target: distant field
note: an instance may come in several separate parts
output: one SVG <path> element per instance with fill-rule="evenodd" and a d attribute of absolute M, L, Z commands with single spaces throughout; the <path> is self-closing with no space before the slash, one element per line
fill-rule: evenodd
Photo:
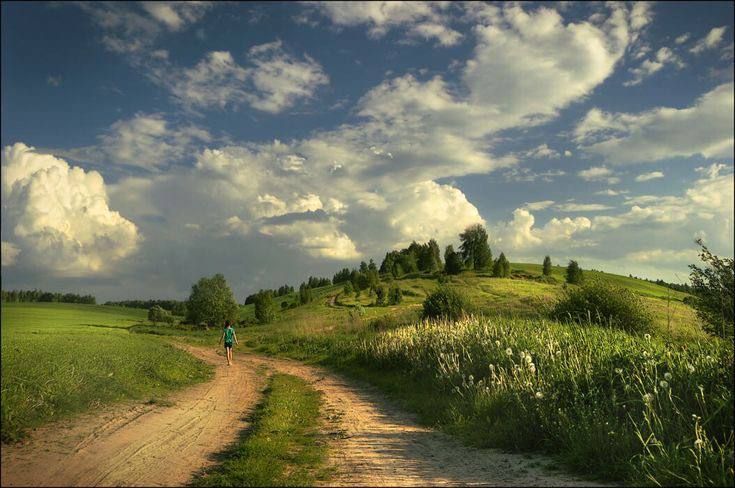
<path fill-rule="evenodd" d="M 203 380 L 209 376 L 209 367 L 185 353 L 151 336 L 130 334 L 126 329 L 146 319 L 146 310 L 104 306 L 46 303 L 3 303 L 0 324 L 2 340 L 2 441 L 6 442 L 19 438 L 27 428 L 112 401 L 127 399 L 152 399 L 172 389 Z"/>

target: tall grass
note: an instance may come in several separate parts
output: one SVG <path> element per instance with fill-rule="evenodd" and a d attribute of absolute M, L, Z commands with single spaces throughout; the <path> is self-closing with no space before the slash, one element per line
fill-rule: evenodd
<path fill-rule="evenodd" d="M 595 326 L 514 320 L 470 318 L 456 322 L 423 322 L 389 331 L 359 342 L 357 360 L 365 365 L 388 371 L 399 371 L 451 397 L 447 425 L 480 445 L 524 449 L 542 449 L 558 454 L 566 463 L 579 470 L 604 477 L 656 485 L 733 485 L 733 345 L 718 341 L 695 342 L 683 345 L 669 344 L 657 338 L 632 336 L 624 332 Z"/>

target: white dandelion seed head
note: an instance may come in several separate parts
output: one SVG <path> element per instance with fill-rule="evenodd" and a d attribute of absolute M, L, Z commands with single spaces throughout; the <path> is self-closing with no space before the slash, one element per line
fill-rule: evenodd
<path fill-rule="evenodd" d="M 664 374 L 664 378 L 669 381 L 673 378 L 672 377 L 671 373 L 667 372 Z"/>
<path fill-rule="evenodd" d="M 526 356 L 525 359 L 527 363 L 532 363 L 532 357 L 530 354 Z"/>
<path fill-rule="evenodd" d="M 659 384 L 663 389 L 667 389 L 669 386 L 668 382 L 664 380 L 661 380 Z"/>
<path fill-rule="evenodd" d="M 500 347 L 501 344 L 499 340 L 496 340 L 495 343 L 497 347 Z"/>
<path fill-rule="evenodd" d="M 647 333 L 645 335 L 644 333 L 644 338 L 648 341 L 650 341 L 651 337 L 651 335 Z"/>
<path fill-rule="evenodd" d="M 622 368 L 615 368 L 615 372 L 618 374 L 622 374 L 622 370 L 623 372 Z"/>
<path fill-rule="evenodd" d="M 537 399 L 542 399 L 544 396 L 542 392 L 539 391 L 535 393 L 536 400 Z"/>
<path fill-rule="evenodd" d="M 525 359 L 526 355 L 525 352 L 520 352 L 520 357 L 521 359 Z"/>
<path fill-rule="evenodd" d="M 513 352 L 511 348 L 510 347 L 505 350 L 507 351 L 505 351 L 508 356 L 512 356 Z"/>
<path fill-rule="evenodd" d="M 695 367 L 693 365 L 689 364 L 688 366 L 687 364 L 687 368 L 690 374 L 695 372 Z"/>
<path fill-rule="evenodd" d="M 701 439 L 696 439 L 694 443 L 695 447 L 700 448 L 701 448 L 703 444 L 703 440 Z"/>
<path fill-rule="evenodd" d="M 650 393 L 647 393 L 643 395 L 643 401 L 648 404 L 652 403 L 654 399 L 654 395 Z"/>

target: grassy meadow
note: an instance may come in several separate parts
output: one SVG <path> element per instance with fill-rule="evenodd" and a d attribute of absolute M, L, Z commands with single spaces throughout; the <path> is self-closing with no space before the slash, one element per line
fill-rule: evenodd
<path fill-rule="evenodd" d="M 360 297 L 344 296 L 340 286 L 318 289 L 313 303 L 282 311 L 276 323 L 244 327 L 239 333 L 242 342 L 258 351 L 318 363 L 375 384 L 430 425 L 438 426 L 474 445 L 499 447 L 516 451 L 545 451 L 574 471 L 602 479 L 649 485 L 733 485 L 733 351 L 730 343 L 704 335 L 693 310 L 681 301 L 686 295 L 643 280 L 597 272 L 584 273 L 636 292 L 654 317 L 654 329 L 649 337 L 596 326 L 557 323 L 544 318 L 548 306 L 563 293 L 563 268 L 554 268 L 556 281 L 540 279 L 541 266 L 513 264 L 514 278 L 502 279 L 466 272 L 448 281 L 470 299 L 477 316 L 455 323 L 425 323 L 418 320 L 423 299 L 440 285 L 435 278 L 414 277 L 394 281 L 406 292 L 400 306 L 372 307 L 373 298 L 364 291 Z"/>
<path fill-rule="evenodd" d="M 145 310 L 103 306 L 50 303 L 3 303 L 0 329 L 2 336 L 2 441 L 6 442 L 19 439 L 29 428 L 110 402 L 127 399 L 143 399 L 152 400 L 169 391 L 208 378 L 211 368 L 193 357 L 153 337 L 131 334 L 127 329 L 147 319 Z"/>

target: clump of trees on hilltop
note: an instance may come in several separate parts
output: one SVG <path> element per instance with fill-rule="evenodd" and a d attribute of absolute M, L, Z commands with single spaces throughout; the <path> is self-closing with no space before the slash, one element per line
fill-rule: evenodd
<path fill-rule="evenodd" d="M 66 303 L 89 304 L 96 304 L 96 298 L 91 295 L 81 295 L 70 293 L 49 292 L 33 289 L 35 290 L 14 290 L 8 291 L 2 290 L 1 295 L 1 301 L 10 303 L 33 302 L 51 302 Z"/>
<path fill-rule="evenodd" d="M 441 270 L 443 266 L 440 255 L 440 248 L 435 240 L 431 239 L 425 244 L 419 244 L 414 241 L 407 248 L 391 251 L 387 253 L 378 271 L 382 274 L 387 274 L 393 277 L 398 277 L 407 274 L 422 272 L 431 273 Z"/>

